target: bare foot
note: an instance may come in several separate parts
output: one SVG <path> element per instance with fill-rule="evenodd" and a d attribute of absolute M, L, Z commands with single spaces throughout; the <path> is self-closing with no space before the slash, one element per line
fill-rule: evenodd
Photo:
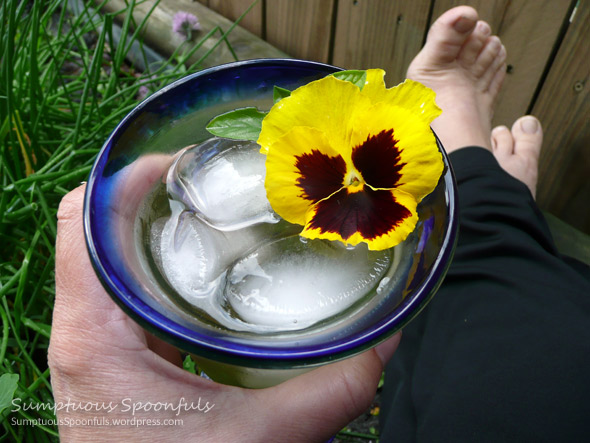
<path fill-rule="evenodd" d="M 491 35 L 491 30 L 489 24 L 478 20 L 477 12 L 472 7 L 460 6 L 445 12 L 431 27 L 424 47 L 411 63 L 407 73 L 408 78 L 421 82 L 436 92 L 436 102 L 444 112 L 432 123 L 432 127 L 441 140 L 448 153 L 463 147 L 477 145 L 491 150 L 490 136 L 494 102 L 503 81 L 506 69 L 505 63 L 506 51 L 499 38 Z"/>
<path fill-rule="evenodd" d="M 542 143 L 543 135 L 540 122 L 534 116 L 524 116 L 515 121 L 511 130 L 504 126 L 499 126 L 493 129 L 491 138 L 493 153 L 501 167 L 514 177 L 525 183 L 535 198 L 538 173 L 538 161 Z"/>

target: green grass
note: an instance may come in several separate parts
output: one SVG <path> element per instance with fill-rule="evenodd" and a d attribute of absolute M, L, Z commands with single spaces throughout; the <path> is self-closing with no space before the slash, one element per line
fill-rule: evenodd
<path fill-rule="evenodd" d="M 54 262 L 57 208 L 60 200 L 67 192 L 86 180 L 99 149 L 119 121 L 138 103 L 141 85 L 153 91 L 199 68 L 199 62 L 187 67 L 184 62 L 209 38 L 218 37 L 219 44 L 228 44 L 219 28 L 213 30 L 191 45 L 187 44 L 154 69 L 141 72 L 126 61 L 133 42 L 139 42 L 139 57 L 148 63 L 139 37 L 148 17 L 140 23 L 135 23 L 130 12 L 136 2 L 130 1 L 125 20 L 122 24 L 124 38 L 116 45 L 113 37 L 114 15 L 98 14 L 88 7 L 78 17 L 67 12 L 62 0 L 29 1 L 3 0 L 0 4 L 0 242 L 0 314 L 2 321 L 0 340 L 0 440 L 41 442 L 57 440 L 57 429 L 50 421 L 55 418 L 50 410 L 12 412 L 11 398 L 20 399 L 21 404 L 49 405 L 53 403 L 46 357 L 50 333 L 55 290 Z M 44 419 L 47 425 L 21 426 L 12 424 L 18 419 Z"/>
<path fill-rule="evenodd" d="M 120 120 L 139 103 L 140 88 L 146 87 L 152 92 L 200 68 L 200 64 L 215 50 L 215 46 L 189 67 L 187 60 L 211 38 L 228 47 L 235 54 L 226 38 L 233 26 L 224 31 L 216 27 L 193 43 L 187 42 L 155 68 L 140 71 L 127 60 L 139 58 L 147 67 L 148 61 L 140 35 L 150 14 L 138 24 L 133 21 L 131 10 L 142 1 L 130 0 L 122 27 L 122 40 L 117 44 L 114 39 L 115 14 L 99 14 L 89 7 L 76 16 L 64 9 L 65 0 L 1 0 L 0 5 L 0 245 L 0 317 L 2 321 L 0 342 L 0 440 L 36 442 L 57 441 L 58 435 L 52 410 L 53 401 L 47 357 L 55 292 L 54 257 L 57 226 L 56 215 L 59 202 L 64 195 L 85 180 L 102 145 Z M 375 440 L 375 435 L 345 429 L 338 435 L 342 441 Z M 38 409 L 13 411 L 12 399 Z M 17 424 L 27 419 L 40 421 L 38 426 Z M 140 48 L 129 57 L 133 43 Z"/>

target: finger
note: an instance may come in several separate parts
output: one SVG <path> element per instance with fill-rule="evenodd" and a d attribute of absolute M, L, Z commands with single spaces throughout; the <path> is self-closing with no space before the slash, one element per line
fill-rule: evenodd
<path fill-rule="evenodd" d="M 83 206 L 85 186 L 76 189 L 64 197 L 58 211 L 58 230 L 56 250 L 56 320 L 59 326 L 61 318 L 66 317 L 68 326 L 95 335 L 106 342 L 110 340 L 112 344 L 126 344 L 138 349 L 146 346 L 146 338 L 143 330 L 116 306 L 106 292 L 95 273 L 90 261 L 84 237 L 83 222 Z M 171 160 L 170 156 L 154 154 L 144 157 L 121 170 L 118 175 L 116 197 L 109 197 L 110 208 L 112 212 L 105 217 L 112 225 L 111 234 L 120 238 L 115 243 L 119 249 L 110 251 L 109 254 L 118 255 L 128 264 L 135 264 L 138 260 L 134 242 L 129 240 L 133 235 L 136 212 L 150 188 L 161 179 Z M 121 340 L 117 337 L 137 337 L 136 341 Z M 103 225 L 96 229 L 106 229 Z"/>
<path fill-rule="evenodd" d="M 78 368 L 82 371 L 89 366 L 98 354 L 113 355 L 124 355 L 130 351 L 146 349 L 145 336 L 139 326 L 130 321 L 108 296 L 95 274 L 90 262 L 84 239 L 82 213 L 85 186 L 80 186 L 62 198 L 58 211 L 58 227 L 56 247 L 56 298 L 53 315 L 52 333 L 50 344 L 50 358 L 53 364 L 58 364 L 63 368 Z"/>
<path fill-rule="evenodd" d="M 56 250 L 56 301 L 54 313 L 54 327 L 58 333 L 64 330 L 68 331 L 68 341 L 75 341 L 78 348 L 83 345 L 80 340 L 86 338 L 90 339 L 94 346 L 104 341 L 110 348 L 119 347 L 126 351 L 133 349 L 140 350 L 145 348 L 148 342 L 152 350 L 162 357 L 176 365 L 181 365 L 180 353 L 177 349 L 152 336 L 146 338 L 145 331 L 129 319 L 108 296 L 95 274 L 90 262 L 84 239 L 82 218 L 85 184 L 66 195 L 61 202 L 58 212 L 58 230 Z M 142 179 L 144 184 L 156 179 L 156 174 L 147 174 L 147 178 Z M 130 172 L 138 178 L 140 174 Z"/>
<path fill-rule="evenodd" d="M 85 186 L 81 186 L 67 194 L 62 200 L 58 212 L 58 229 L 56 249 L 56 297 L 49 353 L 49 360 L 55 373 L 61 370 L 71 374 L 82 374 L 90 369 L 95 370 L 103 363 L 114 370 L 118 368 L 132 368 L 136 374 L 139 366 L 157 367 L 159 372 L 166 373 L 164 363 L 156 361 L 158 357 L 149 355 L 148 347 L 159 356 L 178 367 L 182 365 L 180 353 L 176 348 L 146 333 L 143 329 L 132 320 L 113 302 L 100 283 L 91 265 L 84 239 L 82 217 Z"/>
<path fill-rule="evenodd" d="M 93 311 L 97 308 L 108 310 L 113 308 L 114 304 L 105 293 L 91 265 L 85 243 L 83 228 L 83 200 L 86 186 L 82 185 L 69 193 L 62 199 L 57 213 L 58 223 L 56 246 L 56 308 L 58 315 L 57 320 L 61 320 L 61 314 L 73 321 L 92 319 L 88 310 Z"/>
<path fill-rule="evenodd" d="M 140 158 L 120 171 L 117 181 L 117 197 L 113 202 L 114 205 L 113 210 L 119 214 L 119 216 L 130 219 L 134 219 L 138 209 L 145 200 L 147 193 L 159 182 L 166 180 L 166 173 L 175 157 L 163 154 L 150 154 Z"/>
<path fill-rule="evenodd" d="M 294 441 L 325 441 L 366 410 L 374 398 L 379 381 L 386 362 L 396 350 L 402 334 L 397 334 L 386 342 L 379 346 L 378 350 L 372 349 L 352 358 L 322 367 L 288 381 L 278 386 L 261 391 L 259 400 L 265 403 L 271 416 L 262 418 L 259 426 L 276 426 L 277 434 L 294 436 Z M 280 415 L 275 412 L 281 410 Z"/>

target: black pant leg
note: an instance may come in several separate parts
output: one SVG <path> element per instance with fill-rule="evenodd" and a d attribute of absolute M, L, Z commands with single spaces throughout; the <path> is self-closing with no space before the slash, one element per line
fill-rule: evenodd
<path fill-rule="evenodd" d="M 559 256 L 545 222 L 526 186 L 502 170 L 491 153 L 481 148 L 473 147 L 456 151 L 451 156 L 459 187 L 460 227 L 458 246 L 448 274 L 438 293 L 423 313 L 404 329 L 401 345 L 388 366 L 382 402 L 382 441 L 450 441 L 582 441 L 590 436 L 590 277 L 572 267 Z"/>

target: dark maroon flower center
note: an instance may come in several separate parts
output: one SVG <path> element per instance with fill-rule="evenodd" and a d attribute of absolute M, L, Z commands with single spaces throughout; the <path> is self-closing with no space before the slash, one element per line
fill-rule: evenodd
<path fill-rule="evenodd" d="M 346 173 L 346 164 L 344 160 L 340 155 L 332 157 L 322 153 L 318 150 L 314 149 L 309 154 L 305 154 L 296 157 L 296 166 L 299 171 L 300 175 L 297 182 L 302 191 L 301 197 L 311 201 L 315 203 L 329 196 L 340 189 L 343 185 L 343 180 Z"/>
<path fill-rule="evenodd" d="M 400 172 L 406 163 L 400 163 L 400 151 L 397 145 L 398 141 L 394 137 L 392 129 L 382 131 L 374 136 L 370 136 L 361 144 L 353 148 L 352 153 L 352 162 L 357 169 L 362 175 L 364 179 L 371 187 L 389 189 L 396 187 L 401 176 Z"/>
<path fill-rule="evenodd" d="M 401 171 L 405 164 L 400 161 L 400 150 L 397 145 L 398 141 L 394 137 L 393 128 L 368 137 L 363 143 L 352 149 L 352 162 L 366 184 L 360 192 L 351 192 L 342 185 L 347 172 L 346 163 L 341 155 L 333 156 L 326 155 L 315 149 L 308 153 L 296 157 L 296 166 L 300 175 L 297 182 L 302 191 L 301 197 L 318 204 L 316 213 L 310 223 L 310 227 L 325 232 L 337 233 L 345 240 L 358 231 L 364 239 L 374 239 L 391 231 L 401 224 L 404 219 L 411 216 L 411 212 L 396 201 L 389 189 L 395 188 L 400 183 Z"/>
<path fill-rule="evenodd" d="M 411 216 L 410 211 L 396 201 L 389 190 L 374 190 L 365 185 L 364 191 L 350 194 L 344 188 L 330 198 L 319 202 L 316 213 L 310 223 L 310 228 L 319 229 L 322 233 L 331 232 L 339 234 L 345 240 L 358 231 L 363 238 L 371 240 L 388 233 L 394 229 L 406 218 Z"/>

